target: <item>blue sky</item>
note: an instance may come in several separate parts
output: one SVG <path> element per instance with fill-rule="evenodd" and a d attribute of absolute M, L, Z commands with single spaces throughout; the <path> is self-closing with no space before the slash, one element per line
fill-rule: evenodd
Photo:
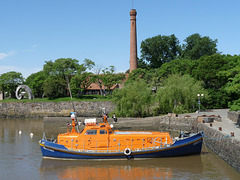
<path fill-rule="evenodd" d="M 105 68 L 114 65 L 117 72 L 124 72 L 129 68 L 130 26 L 130 18 L 129 13 L 132 6 L 132 0 L 93 0 L 89 1 L 77 0 L 0 0 L 0 74 L 11 71 L 21 72 L 26 79 L 30 74 L 42 70 L 45 61 L 54 60 L 61 58 L 73 58 L 77 59 L 82 63 L 85 58 L 91 59 L 99 67 Z M 179 39 L 180 43 L 191 34 L 198 33 L 203 36 L 208 36 L 213 39 L 218 39 L 217 49 L 224 54 L 240 54 L 240 0 L 197 0 L 134 0 L 133 6 L 137 11 L 137 24 L 138 56 L 140 56 L 140 45 L 143 40 L 158 35 L 169 35 L 174 34 Z"/>

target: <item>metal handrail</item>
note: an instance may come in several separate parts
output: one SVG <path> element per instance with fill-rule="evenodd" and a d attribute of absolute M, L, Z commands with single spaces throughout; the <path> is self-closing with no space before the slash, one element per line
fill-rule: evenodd
<path fill-rule="evenodd" d="M 139 151 L 146 150 L 157 149 L 169 146 L 169 144 L 167 143 L 162 143 L 162 139 L 161 141 L 156 141 L 156 140 L 161 137 L 157 137 L 153 140 L 152 138 L 152 143 L 148 143 L 147 140 L 147 138 L 139 139 L 141 141 L 142 139 L 142 142 L 140 143 L 134 143 L 134 139 L 124 140 L 118 140 L 118 142 L 116 142 L 113 140 L 109 143 L 109 141 L 107 141 L 107 143 L 106 149 L 103 149 L 99 150 L 97 145 L 101 143 L 105 143 L 106 141 L 95 141 L 91 140 L 92 145 L 96 147 L 92 149 L 87 149 L 85 145 L 85 140 L 79 140 L 77 144 L 73 145 L 71 141 L 71 148 L 68 148 L 74 151 L 83 152 L 89 152 L 104 153 L 109 152 L 107 153 L 118 152 L 123 152 L 126 148 L 130 148 L 132 152 L 133 151 Z M 115 145 L 110 147 L 113 148 L 115 147 L 115 149 L 109 149 L 109 144 L 112 144 Z M 131 147 L 129 147 L 129 142 L 127 141 L 131 141 Z M 140 148 L 135 148 L 133 149 L 134 146 L 138 146 Z M 147 145 L 153 145 L 151 146 L 145 146 Z M 96 146 L 94 145 L 95 143 L 96 145 Z M 113 143 L 114 142 L 116 143 Z M 159 145 L 156 145 L 157 144 Z"/>

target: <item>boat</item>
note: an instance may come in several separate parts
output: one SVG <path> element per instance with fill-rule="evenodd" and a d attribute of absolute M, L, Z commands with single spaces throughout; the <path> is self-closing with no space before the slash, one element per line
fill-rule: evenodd
<path fill-rule="evenodd" d="M 170 157 L 183 156 L 201 153 L 203 137 L 203 132 L 191 133 L 181 133 L 179 137 L 171 138 L 170 133 L 168 132 L 136 131 L 125 131 L 113 130 L 112 125 L 109 124 L 105 115 L 104 114 L 103 123 L 97 123 L 96 119 L 85 119 L 85 128 L 80 132 L 76 132 L 76 118 L 74 113 L 71 114 L 72 123 L 69 125 L 72 129 L 65 133 L 58 135 L 57 139 L 50 139 L 42 138 L 39 142 L 42 154 L 44 158 L 80 159 L 124 159 L 147 158 L 155 158 Z"/>

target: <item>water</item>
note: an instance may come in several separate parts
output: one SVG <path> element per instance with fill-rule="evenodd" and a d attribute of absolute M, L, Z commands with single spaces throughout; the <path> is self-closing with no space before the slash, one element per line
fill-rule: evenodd
<path fill-rule="evenodd" d="M 36 179 L 100 179 L 108 180 L 109 179 L 121 180 L 142 179 L 146 180 L 153 179 L 240 179 L 240 174 L 221 159 L 204 146 L 201 155 L 196 155 L 184 157 L 155 159 L 133 160 L 61 160 L 43 159 L 39 148 L 38 141 L 42 138 L 42 134 L 44 131 L 49 138 L 52 134 L 56 137 L 59 132 L 66 132 L 66 122 L 53 122 L 43 123 L 43 121 L 39 119 L 0 119 L 0 179 L 3 180 L 17 179 L 21 180 Z M 34 134 L 32 138 L 30 137 L 30 133 Z M 17 132 L 22 131 L 21 135 Z"/>

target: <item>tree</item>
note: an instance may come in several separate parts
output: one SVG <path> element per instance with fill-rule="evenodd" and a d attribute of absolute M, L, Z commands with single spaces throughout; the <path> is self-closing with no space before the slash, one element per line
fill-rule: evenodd
<path fill-rule="evenodd" d="M 106 69 L 102 70 L 103 73 L 101 77 L 102 82 L 105 87 L 107 87 L 107 90 L 110 91 L 110 88 L 115 84 L 117 84 L 121 81 L 119 80 L 123 80 L 125 78 L 125 74 L 121 73 L 115 74 L 114 71 L 114 66 L 110 66 L 109 68 L 104 68 Z M 105 89 L 104 91 L 104 92 L 106 96 Z"/>
<path fill-rule="evenodd" d="M 45 82 L 44 81 L 43 88 L 45 95 L 49 97 L 49 99 L 54 99 L 60 97 L 64 97 L 66 93 L 67 87 L 66 81 L 63 79 L 61 78 L 52 77 L 48 78 Z"/>
<path fill-rule="evenodd" d="M 236 100 L 232 103 L 232 104 L 230 108 L 230 111 L 239 111 L 240 109 L 240 99 Z"/>
<path fill-rule="evenodd" d="M 236 97 L 236 96 L 240 98 L 240 92 L 239 94 L 240 88 L 240 56 L 235 56 L 237 55 L 228 57 L 227 55 L 226 60 L 227 58 L 229 66 L 226 70 L 222 71 L 221 70 L 218 74 L 220 78 L 226 77 L 227 79 L 226 84 L 224 88 L 225 89 L 227 93 L 232 94 Z"/>
<path fill-rule="evenodd" d="M 9 72 L 6 73 L 2 74 L 1 73 L 0 80 L 0 90 L 3 92 L 9 92 L 11 95 L 11 97 L 15 97 L 15 93 L 17 86 L 21 85 L 22 84 L 23 84 L 24 79 L 21 73 L 13 71 Z"/>
<path fill-rule="evenodd" d="M 228 102 L 230 99 L 226 92 L 222 89 L 223 85 L 224 87 L 228 80 L 228 78 L 219 73 L 222 71 L 226 71 L 229 67 L 229 63 L 225 56 L 226 55 L 213 54 L 215 55 L 201 57 L 198 61 L 198 66 L 194 74 L 194 76 L 196 79 L 204 81 L 204 88 L 208 90 L 209 94 L 208 103 L 208 107 L 206 108 L 227 108 L 228 106 Z"/>
<path fill-rule="evenodd" d="M 237 66 L 232 69 L 231 69 L 227 71 L 233 75 L 229 77 L 228 76 L 228 81 L 225 87 L 226 92 L 233 94 L 234 94 L 239 97 L 240 95 L 240 65 L 238 66 Z"/>
<path fill-rule="evenodd" d="M 25 82 L 31 89 L 34 95 L 34 97 L 43 97 L 44 95 L 43 85 L 47 78 L 46 74 L 42 71 L 39 71 L 39 72 L 31 74 L 32 75 L 28 76 Z"/>
<path fill-rule="evenodd" d="M 165 114 L 171 111 L 175 113 L 182 113 L 191 112 L 195 110 L 195 105 L 197 101 L 197 94 L 204 94 L 206 99 L 207 95 L 207 91 L 203 89 L 202 85 L 204 84 L 200 81 L 197 81 L 193 78 L 188 75 L 183 75 L 183 76 L 176 74 L 172 75 L 171 75 L 167 78 L 165 80 L 162 87 L 158 88 L 155 99 L 157 100 L 159 108 L 159 110 L 158 110 L 160 114 Z"/>
<path fill-rule="evenodd" d="M 197 33 L 189 36 L 184 40 L 185 42 L 185 44 L 183 44 L 183 58 L 188 59 L 196 60 L 205 55 L 212 55 L 216 53 L 217 53 L 217 39 L 213 40 L 207 36 L 202 37 Z"/>
<path fill-rule="evenodd" d="M 95 82 L 99 85 L 100 89 L 100 95 L 103 95 L 102 86 L 102 74 L 101 76 L 102 67 L 96 67 L 94 70 L 93 82 Z"/>
<path fill-rule="evenodd" d="M 129 75 L 129 76 L 125 84 L 132 83 L 134 82 L 132 81 L 137 81 L 139 79 L 143 79 L 146 83 L 152 87 L 156 87 L 160 85 L 161 84 L 161 80 L 162 78 L 158 73 L 159 69 L 150 69 L 148 70 L 143 68 L 139 68 L 135 70 Z"/>
<path fill-rule="evenodd" d="M 227 78 L 227 81 L 225 85 L 220 88 L 227 94 L 225 95 L 229 97 L 228 104 L 228 105 L 231 109 L 232 110 L 240 110 L 240 56 L 234 55 L 236 56 L 231 56 L 230 55 L 226 56 L 226 58 L 228 61 L 228 65 L 229 65 L 228 69 L 224 71 L 220 71 L 218 75 L 219 75 L 220 78 L 225 77 Z"/>
<path fill-rule="evenodd" d="M 150 116 L 149 112 L 152 102 L 151 90 L 148 86 L 145 81 L 140 79 L 140 80 L 127 84 L 124 88 L 118 89 L 114 91 L 112 96 L 113 100 L 117 107 L 116 110 L 116 115 L 123 117 L 137 117 Z"/>
<path fill-rule="evenodd" d="M 72 76 L 71 84 L 70 82 L 72 88 L 73 94 L 79 96 L 77 95 L 81 94 L 92 84 L 93 80 L 93 74 L 89 72 L 82 72 L 84 73 L 80 73 L 76 74 L 73 78 Z"/>
<path fill-rule="evenodd" d="M 192 60 L 181 59 L 178 59 L 174 60 L 170 61 L 172 62 L 165 63 L 157 70 L 157 74 L 162 77 L 168 77 L 168 75 L 174 74 L 178 74 L 182 75 L 186 74 L 193 75 L 195 73 L 196 69 L 198 66 L 198 61 Z"/>
<path fill-rule="evenodd" d="M 72 76 L 76 75 L 77 71 L 80 69 L 84 71 L 86 70 L 86 69 L 83 64 L 81 65 L 80 65 L 78 60 L 70 58 L 60 58 L 56 60 L 54 61 L 56 62 L 49 61 L 45 61 L 44 69 L 42 70 L 51 77 L 55 76 L 59 78 L 67 80 L 66 81 L 70 96 L 72 100 L 72 95 L 70 85 L 70 80 Z"/>
<path fill-rule="evenodd" d="M 163 36 L 159 35 L 151 38 L 145 39 L 147 40 L 142 41 L 141 46 L 141 59 L 142 57 L 141 63 L 143 67 L 146 67 L 146 62 L 152 68 L 159 68 L 163 64 L 177 58 L 181 53 L 181 47 L 179 44 L 179 40 L 175 37 L 174 33 L 173 35 L 167 36 Z"/>
<path fill-rule="evenodd" d="M 198 66 L 194 74 L 195 77 L 199 80 L 203 80 L 205 83 L 205 88 L 209 89 L 211 88 L 220 89 L 227 81 L 227 77 L 221 76 L 219 76 L 219 72 L 222 71 L 227 70 L 228 68 L 228 62 L 224 55 L 214 54 L 215 55 L 208 56 L 204 56 L 199 59 Z"/>
<path fill-rule="evenodd" d="M 85 68 L 85 70 L 83 69 L 85 71 L 87 69 L 92 70 L 90 69 L 94 69 L 92 68 L 96 65 L 95 64 L 92 60 L 85 58 L 83 66 L 84 65 L 83 67 Z"/>

